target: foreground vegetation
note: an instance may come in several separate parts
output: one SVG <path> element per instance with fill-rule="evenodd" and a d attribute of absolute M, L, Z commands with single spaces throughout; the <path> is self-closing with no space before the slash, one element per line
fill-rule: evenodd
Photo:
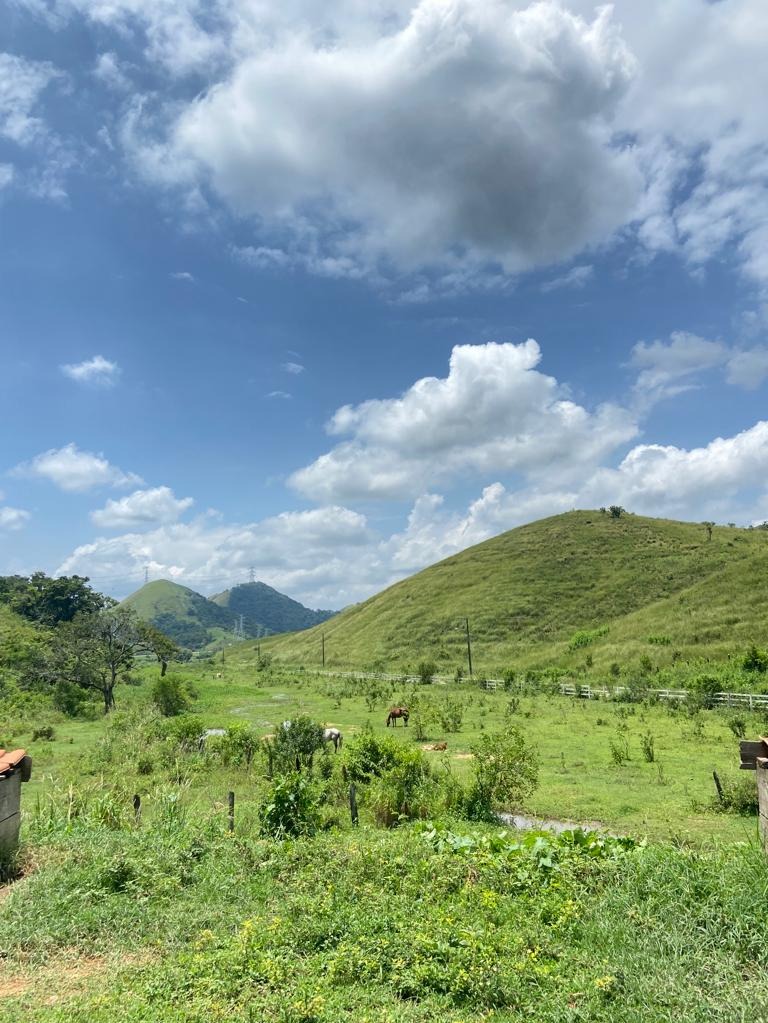
<path fill-rule="evenodd" d="M 158 786 L 148 798 L 140 824 L 116 793 L 94 788 L 75 813 L 64 792 L 42 804 L 27 832 L 36 867 L 0 903 L 4 955 L 0 975 L 4 1015 L 37 1023 L 194 1023 L 211 1020 L 329 1023 L 350 1019 L 377 1021 L 476 1020 L 685 1021 L 732 1021 L 763 1017 L 768 1010 L 766 943 L 768 872 L 762 853 L 748 844 L 725 852 L 644 846 L 575 832 L 558 837 L 530 833 L 521 839 L 493 828 L 456 822 L 414 824 L 391 830 L 344 827 L 291 841 L 261 837 L 256 804 L 245 803 L 235 833 L 226 832 L 224 805 L 202 806 L 177 787 Z"/>

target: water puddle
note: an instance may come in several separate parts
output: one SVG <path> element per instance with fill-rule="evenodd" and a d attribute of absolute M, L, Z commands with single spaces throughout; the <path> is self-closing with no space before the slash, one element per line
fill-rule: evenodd
<path fill-rule="evenodd" d="M 554 819 L 542 819 L 519 814 L 501 813 L 497 815 L 502 823 L 511 828 L 519 830 L 539 830 L 550 831 L 557 834 L 578 829 L 585 831 L 604 831 L 603 825 L 599 822 L 593 821 L 577 822 Z"/>

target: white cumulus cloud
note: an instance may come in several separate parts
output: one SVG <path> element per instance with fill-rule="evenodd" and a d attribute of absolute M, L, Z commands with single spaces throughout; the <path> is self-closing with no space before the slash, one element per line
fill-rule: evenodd
<path fill-rule="evenodd" d="M 327 426 L 333 436 L 350 436 L 310 465 L 294 473 L 288 482 L 298 491 L 317 500 L 352 500 L 372 497 L 387 498 L 414 496 L 435 483 L 499 472 L 519 472 L 534 477 L 541 473 L 556 473 L 565 478 L 579 474 L 634 437 L 638 428 L 632 416 L 619 406 L 607 404 L 591 411 L 572 401 L 555 379 L 536 370 L 542 354 L 536 340 L 518 344 L 459 345 L 453 348 L 447 378 L 425 378 L 412 385 L 402 397 L 370 401 L 338 409 Z"/>
<path fill-rule="evenodd" d="M 8 506 L 0 506 L 0 530 L 18 530 L 24 527 L 31 517 L 29 511 Z"/>
<path fill-rule="evenodd" d="M 48 480 L 64 491 L 75 492 L 83 492 L 101 486 L 120 487 L 143 483 L 139 476 L 133 473 L 124 471 L 110 463 L 103 455 L 81 450 L 72 442 L 59 449 L 50 449 L 15 467 L 13 474 L 18 476 Z"/>
<path fill-rule="evenodd" d="M 76 382 L 101 387 L 110 387 L 115 384 L 120 373 L 120 368 L 117 363 L 109 360 L 100 355 L 96 355 L 90 359 L 74 364 L 65 364 L 60 367 L 63 374 Z"/>
<path fill-rule="evenodd" d="M 171 489 L 165 485 L 150 489 L 138 490 L 122 498 L 108 500 L 104 508 L 93 511 L 89 517 L 98 528 L 119 529 L 127 529 L 168 524 L 177 521 L 181 515 L 193 505 L 194 501 L 191 497 L 177 499 Z"/>

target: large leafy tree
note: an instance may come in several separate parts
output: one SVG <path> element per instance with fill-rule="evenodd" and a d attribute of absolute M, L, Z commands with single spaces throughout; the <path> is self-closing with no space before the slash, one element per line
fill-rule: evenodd
<path fill-rule="evenodd" d="M 103 699 L 105 714 L 115 707 L 114 691 L 118 683 L 126 678 L 134 664 L 136 654 L 143 648 L 142 631 L 134 613 L 129 609 L 117 608 L 79 616 L 58 626 L 53 635 L 50 649 L 44 669 L 48 681 L 53 684 L 73 685 L 83 689 L 98 692 Z"/>
<path fill-rule="evenodd" d="M 113 605 L 116 601 L 93 590 L 89 584 L 88 578 L 75 575 L 52 578 L 41 572 L 35 572 L 29 577 L 13 576 L 0 578 L 0 602 L 6 603 L 19 615 L 40 625 L 52 627 L 64 622 L 71 622 L 78 616 L 91 616 Z"/>

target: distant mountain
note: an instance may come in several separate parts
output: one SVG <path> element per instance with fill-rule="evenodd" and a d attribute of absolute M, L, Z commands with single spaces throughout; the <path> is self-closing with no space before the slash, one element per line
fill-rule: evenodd
<path fill-rule="evenodd" d="M 243 615 L 243 630 L 247 636 L 257 634 L 254 630 L 261 629 L 258 634 L 290 632 L 310 628 L 330 619 L 336 612 L 328 610 L 312 610 L 262 582 L 252 582 L 238 585 L 212 597 L 211 601 L 221 608 L 228 609 L 239 621 L 239 616 Z"/>
<path fill-rule="evenodd" d="M 133 608 L 140 618 L 152 623 L 185 648 L 197 650 L 233 637 L 242 620 L 242 638 L 254 638 L 276 633 L 307 628 L 326 620 L 333 612 L 312 610 L 260 582 L 242 584 L 209 599 L 187 587 L 167 580 L 156 580 L 146 584 L 122 602 L 122 606 Z"/>

